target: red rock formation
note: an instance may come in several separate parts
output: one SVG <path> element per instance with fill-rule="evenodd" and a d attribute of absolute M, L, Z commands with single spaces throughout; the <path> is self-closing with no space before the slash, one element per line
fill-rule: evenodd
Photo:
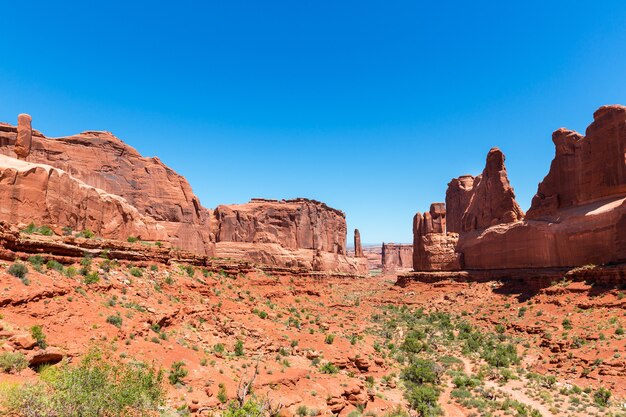
<path fill-rule="evenodd" d="M 30 115 L 24 114 L 20 114 L 18 118 L 17 137 L 15 147 L 15 153 L 19 159 L 25 159 L 30 153 L 32 142 L 32 130 L 31 123 L 32 119 Z"/>
<path fill-rule="evenodd" d="M 461 261 L 453 268 L 482 269 L 498 269 L 568 267 L 590 264 L 601 264 L 626 261 L 626 106 L 604 106 L 594 114 L 594 122 L 587 128 L 586 136 L 562 128 L 553 133 L 556 153 L 548 174 L 541 184 L 525 219 L 515 200 L 513 191 L 508 182 L 502 153 L 494 148 L 488 153 L 486 169 L 476 178 L 465 176 L 450 181 L 446 195 L 449 229 L 461 233 L 457 243 L 441 233 L 432 233 L 436 228 L 429 213 L 416 216 L 414 228 L 414 269 L 419 270 L 445 270 L 452 265 L 448 260 L 451 253 L 458 254 Z M 444 258 L 443 265 L 437 263 Z"/>
<path fill-rule="evenodd" d="M 157 158 L 145 158 L 132 148 L 110 133 L 91 131 L 72 136 L 53 139 L 34 131 L 32 139 L 32 149 L 26 159 L 30 162 L 46 164 L 62 170 L 87 184 L 124 198 L 142 214 L 158 221 L 167 231 L 171 244 L 177 247 L 202 254 L 212 254 L 212 248 L 208 225 L 209 212 L 203 208 L 185 178 L 181 176 L 165 165 Z M 0 153 L 15 157 L 17 149 L 18 130 L 10 126 L 0 126 Z"/>
<path fill-rule="evenodd" d="M 548 174 L 540 184 L 527 215 L 528 219 L 551 218 L 558 210 L 577 206 L 615 195 L 626 194 L 626 106 L 603 106 L 594 113 L 594 120 L 587 129 L 585 137 L 573 131 L 562 128 L 554 132 L 552 138 L 557 149 Z"/>
<path fill-rule="evenodd" d="M 361 241 L 360 233 L 358 229 L 355 229 L 354 234 L 354 243 L 355 257 L 364 257 Z"/>
<path fill-rule="evenodd" d="M 446 193 L 447 227 L 447 231 L 459 233 L 462 231 L 463 217 L 470 204 L 470 201 L 473 195 L 473 191 L 474 177 L 470 175 L 464 175 L 457 178 L 452 179 L 448 186 Z"/>
<path fill-rule="evenodd" d="M 109 194 L 102 190 L 89 186 L 74 178 L 65 172 L 47 165 L 31 163 L 0 155 L 0 219 L 14 224 L 33 222 L 38 225 L 48 225 L 57 226 L 59 234 L 62 226 L 68 226 L 79 231 L 86 229 L 91 230 L 101 237 L 115 239 L 125 239 L 129 236 L 137 236 L 145 240 L 159 240 L 167 237 L 164 230 L 151 218 L 143 216 L 123 198 Z"/>
<path fill-rule="evenodd" d="M 412 269 L 413 265 L 413 244 L 408 244 L 383 243 L 382 248 L 382 267 L 384 272 L 408 270 Z"/>
<path fill-rule="evenodd" d="M 449 215 L 453 220 L 453 227 L 450 231 L 463 232 L 482 229 L 497 224 L 514 222 L 523 218 L 524 214 L 516 201 L 514 192 L 509 183 L 504 162 L 505 158 L 502 152 L 497 148 L 492 148 L 487 155 L 486 165 L 481 175 L 474 178 L 467 176 L 463 176 L 453 180 L 448 185 L 448 189 L 446 193 L 446 206 Z"/>
<path fill-rule="evenodd" d="M 277 243 L 288 249 L 315 249 L 325 252 L 341 254 L 346 254 L 346 240 L 347 228 L 344 213 L 317 201 L 305 199 L 281 200 L 252 199 L 249 203 L 236 205 L 220 205 L 214 210 L 214 215 L 217 222 L 216 237 L 216 242 Z"/>
<path fill-rule="evenodd" d="M 461 268 L 462 257 L 456 250 L 456 246 L 458 239 L 458 234 L 454 233 L 447 233 L 446 228 L 446 212 L 444 203 L 432 203 L 429 211 L 423 214 L 417 213 L 414 218 L 413 229 L 414 238 L 413 247 L 413 268 L 418 271 L 445 270 L 456 270 Z"/>

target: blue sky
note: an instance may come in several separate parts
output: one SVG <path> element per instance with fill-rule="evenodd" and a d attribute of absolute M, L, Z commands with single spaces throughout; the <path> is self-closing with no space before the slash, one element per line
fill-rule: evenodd
<path fill-rule="evenodd" d="M 626 102 L 626 1 L 427 2 L 411 1 L 235 1 L 120 2 L 28 2 L 28 7 L 16 1 L 4 4 L 0 36 L 0 120 L 15 123 L 18 112 L 31 113 L 34 126 L 49 136 L 69 135 L 84 130 L 109 130 L 147 156 L 156 155 L 186 177 L 206 207 L 247 201 L 251 197 L 281 198 L 306 197 L 317 199 L 346 212 L 349 228 L 359 227 L 364 242 L 411 242 L 411 223 L 414 212 L 427 210 L 431 201 L 443 201 L 448 180 L 461 174 L 480 174 L 487 151 L 497 145 L 506 153 L 509 175 L 522 207 L 527 209 L 541 179 L 545 176 L 554 153 L 550 132 L 562 126 L 584 131 L 599 105 Z"/>

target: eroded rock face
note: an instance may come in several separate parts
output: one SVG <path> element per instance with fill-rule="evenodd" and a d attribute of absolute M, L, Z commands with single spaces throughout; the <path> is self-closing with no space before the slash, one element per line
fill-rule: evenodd
<path fill-rule="evenodd" d="M 449 183 L 446 195 L 446 206 L 448 210 L 448 214 L 453 220 L 453 227 L 450 231 L 465 232 L 482 229 L 496 224 L 516 222 L 525 216 L 515 199 L 514 191 L 510 185 L 504 163 L 505 159 L 504 154 L 497 148 L 492 148 L 487 155 L 486 165 L 481 175 L 474 178 L 466 175 L 453 180 Z"/>
<path fill-rule="evenodd" d="M 88 131 L 74 136 L 55 138 L 48 138 L 33 130 L 31 150 L 26 159 L 31 162 L 50 165 L 63 171 L 91 186 L 122 197 L 143 215 L 155 219 L 167 232 L 169 241 L 176 247 L 198 253 L 211 255 L 212 247 L 208 225 L 209 211 L 202 207 L 185 178 L 179 175 L 156 158 L 146 158 L 109 132 Z M 20 128 L 3 125 L 0 129 L 0 153 L 15 157 L 19 149 Z"/>
<path fill-rule="evenodd" d="M 31 124 L 32 120 L 31 116 L 26 114 L 20 114 L 18 118 L 17 137 L 15 145 L 15 153 L 19 159 L 24 159 L 30 154 L 32 142 L 32 128 Z"/>
<path fill-rule="evenodd" d="M 585 136 L 573 131 L 562 128 L 554 132 L 552 138 L 556 149 L 555 156 L 551 164 L 549 173 L 539 185 L 537 193 L 527 214 L 528 219 L 551 218 L 558 210 L 581 205 L 611 196 L 626 194 L 626 106 L 603 106 L 594 113 L 594 120 L 587 129 Z"/>
<path fill-rule="evenodd" d="M 141 214 L 123 198 L 85 184 L 63 171 L 47 165 L 31 163 L 0 155 L 0 219 L 14 224 L 34 222 L 39 225 L 69 226 L 78 231 L 88 229 L 105 238 L 124 239 L 129 236 L 137 236 L 145 240 L 160 240 L 166 237 L 165 230 L 152 219 Z"/>
<path fill-rule="evenodd" d="M 410 270 L 413 266 L 413 244 L 408 244 L 383 243 L 382 248 L 382 266 L 384 271 L 393 271 Z"/>
<path fill-rule="evenodd" d="M 216 232 L 216 242 L 276 243 L 288 249 L 312 249 L 342 255 L 346 255 L 346 240 L 347 228 L 344 213 L 317 201 L 305 199 L 281 200 L 252 199 L 249 203 L 236 205 L 219 205 L 214 212 L 217 227 Z"/>
<path fill-rule="evenodd" d="M 414 238 L 413 247 L 413 268 L 417 271 L 433 271 L 437 270 L 444 271 L 459 270 L 462 266 L 462 257 L 456 250 L 456 245 L 458 241 L 458 233 L 448 233 L 446 227 L 446 212 L 444 203 L 432 203 L 429 212 L 423 213 L 417 213 L 414 218 L 413 229 Z"/>

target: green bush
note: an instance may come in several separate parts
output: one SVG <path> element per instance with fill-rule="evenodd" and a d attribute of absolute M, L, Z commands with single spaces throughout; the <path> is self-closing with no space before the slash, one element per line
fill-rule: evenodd
<path fill-rule="evenodd" d="M 213 350 L 216 353 L 224 353 L 225 349 L 225 347 L 222 343 L 218 343 L 214 345 Z"/>
<path fill-rule="evenodd" d="M 38 227 L 33 223 L 31 222 L 26 228 L 21 231 L 27 234 L 39 234 L 47 236 L 50 236 L 54 234 L 53 230 L 48 226 L 42 226 Z"/>
<path fill-rule="evenodd" d="M 185 367 L 185 362 L 181 361 L 173 363 L 168 377 L 170 384 L 175 385 L 183 382 L 182 379 L 188 375 L 188 371 Z"/>
<path fill-rule="evenodd" d="M 235 344 L 234 353 L 237 356 L 243 356 L 244 354 L 244 345 L 242 340 L 238 339 Z"/>
<path fill-rule="evenodd" d="M 339 370 L 334 364 L 330 362 L 326 362 L 319 367 L 320 372 L 324 374 L 336 374 L 340 371 Z"/>
<path fill-rule="evenodd" d="M 130 274 L 135 277 L 141 277 L 143 273 L 141 268 L 135 267 L 131 267 L 129 271 Z"/>
<path fill-rule="evenodd" d="M 134 243 L 138 241 L 140 239 L 137 237 L 133 236 L 129 236 L 127 239 L 128 242 L 130 243 Z"/>
<path fill-rule="evenodd" d="M 85 276 L 83 280 L 83 283 L 87 285 L 94 284 L 100 281 L 100 278 L 97 272 L 93 271 L 92 272 L 88 272 Z"/>
<path fill-rule="evenodd" d="M 28 362 L 24 354 L 20 352 L 5 352 L 0 354 L 0 370 L 5 372 L 10 373 L 18 372 L 24 369 L 28 366 Z"/>
<path fill-rule="evenodd" d="M 77 366 L 71 366 L 67 363 L 60 366 L 47 368 L 41 374 L 41 381 L 34 383 L 29 383 L 9 389 L 3 400 L 3 405 L 10 415 L 28 417 L 50 417 L 65 416 L 98 417 L 102 416 L 113 417 L 121 417 L 129 415 L 147 415 L 157 411 L 159 406 L 163 404 L 164 394 L 162 383 L 162 372 L 141 364 L 109 364 L 98 351 L 90 351 Z"/>
<path fill-rule="evenodd" d="M 603 387 L 600 387 L 599 389 L 594 392 L 593 396 L 594 402 L 598 405 L 602 407 L 604 407 L 608 406 L 610 398 L 612 394 L 611 391 Z"/>
<path fill-rule="evenodd" d="M 57 271 L 62 272 L 64 268 L 62 264 L 54 260 L 49 260 L 46 265 L 48 269 Z"/>
<path fill-rule="evenodd" d="M 427 385 L 417 385 L 412 387 L 407 391 L 405 396 L 409 403 L 411 408 L 416 411 L 418 416 L 423 417 L 433 417 L 441 415 L 441 411 L 438 405 L 439 391 L 434 387 Z"/>
<path fill-rule="evenodd" d="M 122 322 L 123 321 L 122 317 L 118 314 L 116 315 L 112 315 L 108 316 L 106 320 L 107 322 L 108 323 L 113 325 L 119 328 L 121 328 Z"/>
<path fill-rule="evenodd" d="M 335 335 L 331 334 L 327 334 L 325 338 L 325 343 L 328 344 L 333 344 L 335 337 Z"/>
<path fill-rule="evenodd" d="M 403 370 L 401 376 L 403 380 L 416 384 L 435 383 L 439 382 L 439 367 L 436 363 L 429 360 L 421 359 L 418 358 L 413 360 L 411 364 Z"/>
<path fill-rule="evenodd" d="M 95 235 L 91 230 L 87 229 L 84 230 L 75 235 L 76 237 L 90 239 L 94 237 L 95 237 Z"/>
<path fill-rule="evenodd" d="M 42 326 L 38 325 L 36 325 L 31 327 L 31 336 L 36 340 L 37 344 L 40 348 L 44 349 L 47 347 L 46 336 L 43 331 Z"/>
<path fill-rule="evenodd" d="M 26 276 L 28 272 L 28 268 L 23 264 L 19 262 L 16 262 L 10 266 L 8 270 L 8 273 L 18 278 L 23 280 Z"/>

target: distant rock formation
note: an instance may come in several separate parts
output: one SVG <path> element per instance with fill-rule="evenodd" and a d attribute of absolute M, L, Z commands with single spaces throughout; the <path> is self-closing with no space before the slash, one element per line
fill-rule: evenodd
<path fill-rule="evenodd" d="M 490 150 L 484 172 L 477 177 L 463 176 L 452 180 L 448 185 L 446 196 L 448 230 L 443 230 L 431 222 L 432 213 L 417 214 L 414 223 L 414 269 L 420 271 L 462 269 L 497 269 L 563 267 L 626 261 L 626 106 L 604 106 L 594 113 L 594 121 L 587 130 L 586 136 L 564 129 L 556 130 L 553 135 L 556 153 L 548 174 L 538 187 L 538 191 L 526 216 L 518 206 L 504 168 L 504 156 L 496 147 Z"/>
<path fill-rule="evenodd" d="M 30 154 L 32 143 L 32 128 L 31 124 L 32 120 L 31 116 L 26 114 L 20 114 L 18 117 L 17 136 L 15 144 L 15 153 L 19 159 L 24 159 Z"/>
<path fill-rule="evenodd" d="M 384 272 L 394 272 L 413 269 L 413 244 L 382 243 L 382 268 Z"/>
<path fill-rule="evenodd" d="M 360 233 L 358 229 L 354 229 L 354 243 L 355 257 L 360 258 L 364 257 L 364 255 L 362 247 Z"/>

